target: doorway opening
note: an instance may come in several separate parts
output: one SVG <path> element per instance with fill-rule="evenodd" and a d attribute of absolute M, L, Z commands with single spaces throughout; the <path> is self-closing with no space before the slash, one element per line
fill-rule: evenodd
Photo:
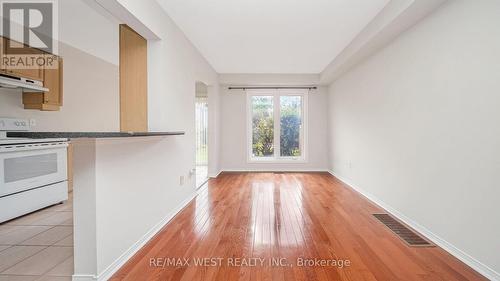
<path fill-rule="evenodd" d="M 195 133 L 196 141 L 195 139 L 196 149 L 196 187 L 199 188 L 208 181 L 208 89 L 207 85 L 201 82 L 196 82 L 195 93 L 196 93 L 195 104 Z"/>

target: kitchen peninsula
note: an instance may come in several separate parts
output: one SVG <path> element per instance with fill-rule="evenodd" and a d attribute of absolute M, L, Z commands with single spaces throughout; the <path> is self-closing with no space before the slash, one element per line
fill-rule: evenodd
<path fill-rule="evenodd" d="M 195 178 L 180 165 L 174 165 L 178 160 L 171 157 L 176 151 L 183 149 L 182 144 L 184 132 L 143 132 L 139 133 L 101 132 L 9 132 L 8 137 L 51 138 L 70 138 L 73 148 L 73 159 L 74 181 L 73 189 L 74 207 L 74 270 L 73 280 L 107 280 L 113 272 L 119 268 L 159 230 L 188 202 L 197 194 L 188 182 Z M 179 176 L 182 180 L 179 188 Z"/>
<path fill-rule="evenodd" d="M 159 136 L 180 135 L 184 135 L 185 133 L 181 131 L 165 132 L 24 132 L 8 132 L 6 137 L 27 138 L 31 138 L 35 139 L 42 138 L 66 138 L 70 139 L 81 138 L 110 138 L 133 137 L 140 137 Z"/>

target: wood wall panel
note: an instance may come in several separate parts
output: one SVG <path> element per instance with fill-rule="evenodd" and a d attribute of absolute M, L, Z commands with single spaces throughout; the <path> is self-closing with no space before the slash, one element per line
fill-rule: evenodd
<path fill-rule="evenodd" d="M 142 37 L 126 25 L 122 24 L 120 27 L 120 109 L 120 127 L 121 131 L 127 131 L 144 132 L 148 130 L 147 91 L 147 41 Z"/>

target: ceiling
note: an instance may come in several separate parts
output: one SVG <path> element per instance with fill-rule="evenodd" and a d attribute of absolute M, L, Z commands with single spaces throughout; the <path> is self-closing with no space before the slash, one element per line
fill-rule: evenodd
<path fill-rule="evenodd" d="M 390 0 L 157 0 L 175 22 L 218 73 L 320 73 L 354 38 L 376 15 Z"/>

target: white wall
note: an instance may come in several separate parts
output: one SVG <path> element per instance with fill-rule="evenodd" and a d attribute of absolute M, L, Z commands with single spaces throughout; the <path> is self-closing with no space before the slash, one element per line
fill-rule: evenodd
<path fill-rule="evenodd" d="M 179 151 L 183 149 L 186 137 L 180 136 L 170 136 L 168 137 L 153 137 L 138 139 L 100 140 L 96 141 L 96 195 L 97 258 L 97 273 L 101 274 L 118 259 L 122 262 L 127 261 L 120 256 L 125 253 L 130 253 L 129 249 L 134 247 L 138 241 L 145 242 L 150 238 L 190 200 L 196 195 L 189 185 L 180 186 L 178 176 L 185 168 L 181 165 L 175 165 Z"/>
<path fill-rule="evenodd" d="M 114 17 L 92 0 L 66 0 L 62 1 L 58 0 L 59 18 L 59 40 L 66 44 L 85 52 L 93 55 L 105 61 L 115 65 L 119 65 L 119 37 L 118 28 L 119 20 Z"/>
<path fill-rule="evenodd" d="M 208 147 L 209 145 L 208 154 L 208 177 L 215 177 L 221 172 L 220 165 L 220 159 L 221 147 L 220 140 L 221 134 L 220 93 L 220 88 L 219 84 L 215 84 L 208 87 Z"/>
<path fill-rule="evenodd" d="M 181 165 L 186 173 L 195 166 L 195 85 L 198 80 L 209 86 L 209 110 L 213 113 L 217 112 L 219 100 L 218 95 L 218 78 L 216 73 L 159 5 L 156 1 L 152 0 L 143 1 L 121 0 L 119 2 L 151 30 L 162 39 L 157 41 L 148 40 L 148 114 L 150 131 L 180 130 L 186 132 L 182 148 L 177 155 L 171 156 L 176 160 L 172 165 Z M 219 130 L 216 116 L 212 116 L 209 121 L 209 152 L 209 174 L 217 173 L 219 166 L 216 138 Z M 194 189 L 194 182 L 189 186 Z"/>
<path fill-rule="evenodd" d="M 415 223 L 449 244 L 447 249 L 464 259 L 490 277 L 499 279 L 500 265 L 500 223 L 498 205 L 500 194 L 500 109 L 500 16 L 500 2 L 495 0 L 468 1 L 458 0 L 449 2 L 420 23 L 402 35 L 388 46 L 334 82 L 330 89 L 329 104 L 331 167 L 334 173 L 377 200 Z"/>
<path fill-rule="evenodd" d="M 219 80 L 220 84 L 229 85 L 243 85 L 262 86 L 266 85 L 271 86 L 294 86 L 317 85 L 320 80 L 320 74 L 280 74 L 272 73 L 264 74 L 260 73 L 254 74 L 243 73 L 237 74 L 231 74 L 225 73 L 223 74 L 219 74 Z"/>
<path fill-rule="evenodd" d="M 249 170 L 262 171 L 270 170 L 299 171 L 326 171 L 328 168 L 328 155 L 325 151 L 327 147 L 327 88 L 321 87 L 308 94 L 308 132 L 307 163 L 281 164 L 259 163 L 247 163 L 247 150 L 246 92 L 239 90 L 228 90 L 226 85 L 221 95 L 221 169 L 228 171 L 245 171 Z"/>
<path fill-rule="evenodd" d="M 63 78 L 64 98 L 64 104 L 60 111 L 54 112 L 43 112 L 35 110 L 23 110 L 21 90 L 12 90 L 0 89 L 0 117 L 32 118 L 36 119 L 38 125 L 31 130 L 42 131 L 119 131 L 119 80 L 118 57 L 118 23 L 104 11 L 96 10 L 88 5 L 86 0 L 66 0 L 59 2 L 59 54 L 64 58 L 64 74 Z"/>

